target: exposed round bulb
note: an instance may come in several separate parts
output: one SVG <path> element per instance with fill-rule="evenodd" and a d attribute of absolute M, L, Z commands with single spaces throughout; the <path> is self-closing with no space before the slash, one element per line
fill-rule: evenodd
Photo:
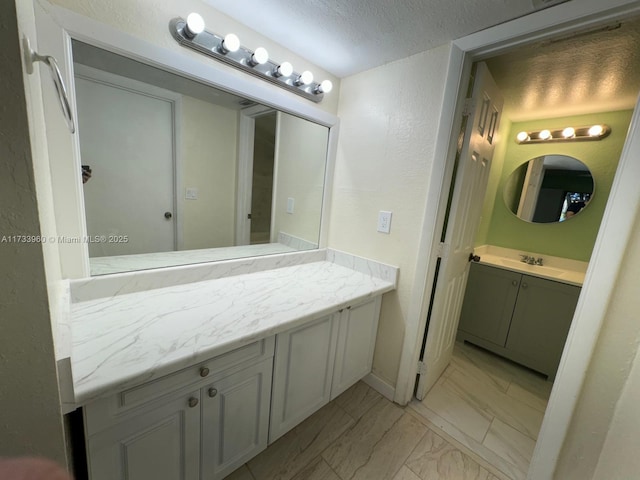
<path fill-rule="evenodd" d="M 224 53 L 231 52 L 236 52 L 240 47 L 240 42 L 238 37 L 232 33 L 228 33 L 225 37 L 221 45 Z"/>
<path fill-rule="evenodd" d="M 203 32 L 205 28 L 205 23 L 202 17 L 198 13 L 192 12 L 187 17 L 187 19 L 184 32 L 188 38 L 192 38 L 199 34 Z"/>
<path fill-rule="evenodd" d="M 564 138 L 573 138 L 575 135 L 575 129 L 572 127 L 568 127 L 563 130 L 562 134 Z"/>
<path fill-rule="evenodd" d="M 261 64 L 265 64 L 269 59 L 268 51 L 264 48 L 262 47 L 258 47 L 252 55 L 251 57 L 251 61 L 250 63 L 254 65 Z"/>
<path fill-rule="evenodd" d="M 293 67 L 291 63 L 287 62 L 284 62 L 278 66 L 275 70 L 274 74 L 277 76 L 282 76 L 287 77 L 293 74 Z"/>
<path fill-rule="evenodd" d="M 298 85 L 308 85 L 313 82 L 313 76 L 312 72 L 308 71 L 305 71 L 300 75 L 296 81 L 297 86 Z"/>
<path fill-rule="evenodd" d="M 529 139 L 529 136 L 527 132 L 526 131 L 522 131 L 517 134 L 517 137 L 516 137 L 519 142 L 523 142 Z"/>
<path fill-rule="evenodd" d="M 328 93 L 332 91 L 333 87 L 333 85 L 331 81 L 329 80 L 323 80 L 320 85 L 320 88 L 323 93 Z"/>
<path fill-rule="evenodd" d="M 591 136 L 598 136 L 602 134 L 604 129 L 603 129 L 602 125 L 594 125 L 588 130 L 588 134 Z"/>
<path fill-rule="evenodd" d="M 542 130 L 539 134 L 539 138 L 543 140 L 546 140 L 551 138 L 552 136 L 551 132 L 548 130 Z"/>

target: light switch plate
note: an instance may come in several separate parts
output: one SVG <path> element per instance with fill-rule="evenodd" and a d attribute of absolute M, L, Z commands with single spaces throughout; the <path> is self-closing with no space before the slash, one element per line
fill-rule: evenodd
<path fill-rule="evenodd" d="M 188 200 L 196 200 L 198 197 L 198 188 L 192 187 L 188 187 L 186 188 L 185 199 Z"/>
<path fill-rule="evenodd" d="M 287 200 L 287 205 L 286 212 L 289 214 L 293 214 L 294 212 L 294 198 L 290 197 Z"/>
<path fill-rule="evenodd" d="M 388 211 L 380 211 L 378 216 L 378 220 L 377 231 L 383 233 L 390 233 L 390 227 L 392 215 L 392 212 Z"/>

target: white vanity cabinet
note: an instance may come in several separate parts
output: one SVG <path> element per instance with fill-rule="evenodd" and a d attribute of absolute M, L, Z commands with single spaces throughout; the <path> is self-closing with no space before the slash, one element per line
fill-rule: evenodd
<path fill-rule="evenodd" d="M 223 478 L 267 446 L 274 338 L 271 337 L 159 379 L 88 404 L 84 410 L 88 465 L 90 480 L 215 480 Z"/>
<path fill-rule="evenodd" d="M 269 442 L 273 442 L 369 373 L 371 369 L 381 302 L 381 295 L 369 301 L 342 309 L 335 313 L 276 335 Z"/>
<path fill-rule="evenodd" d="M 181 393 L 177 396 L 152 404 L 130 416 L 124 421 L 104 431 L 87 437 L 87 447 L 89 474 L 91 480 L 151 479 L 158 480 L 200 480 L 200 433 L 199 390 Z"/>

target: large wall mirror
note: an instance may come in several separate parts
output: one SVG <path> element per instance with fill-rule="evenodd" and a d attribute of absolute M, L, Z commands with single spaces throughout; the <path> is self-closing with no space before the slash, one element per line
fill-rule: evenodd
<path fill-rule="evenodd" d="M 591 173 L 586 165 L 578 159 L 564 155 L 547 155 L 531 159 L 518 167 L 512 172 L 504 186 L 503 193 L 504 202 L 509 210 L 522 220 L 534 223 L 546 223 L 561 222 L 570 219 L 584 210 L 588 205 L 594 193 L 594 181 Z"/>
<path fill-rule="evenodd" d="M 326 127 L 192 80 L 74 40 L 73 47 L 75 86 L 87 232 L 89 243 L 90 275 L 96 275 L 318 248 L 321 222 L 329 131 Z"/>

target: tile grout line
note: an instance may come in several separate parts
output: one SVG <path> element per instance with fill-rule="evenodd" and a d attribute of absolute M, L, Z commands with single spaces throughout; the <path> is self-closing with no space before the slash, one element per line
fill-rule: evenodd
<path fill-rule="evenodd" d="M 486 446 L 484 443 L 488 434 L 491 429 L 496 418 L 494 415 L 485 433 L 481 442 L 479 443 Z"/>

